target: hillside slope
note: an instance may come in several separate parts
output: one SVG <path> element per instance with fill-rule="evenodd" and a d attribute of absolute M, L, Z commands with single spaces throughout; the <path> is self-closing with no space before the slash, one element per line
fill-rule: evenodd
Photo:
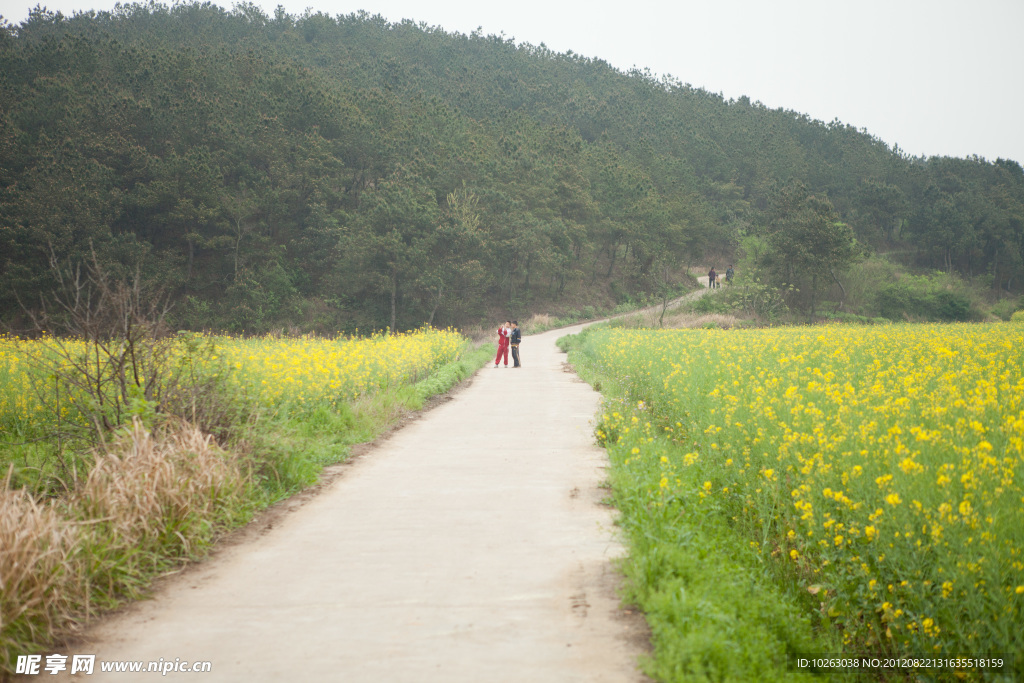
<path fill-rule="evenodd" d="M 49 259 L 80 261 L 92 251 L 112 270 L 138 263 L 144 275 L 176 301 L 177 326 L 257 331 L 283 326 L 322 330 L 464 324 L 499 306 L 525 311 L 566 302 L 610 303 L 676 286 L 687 265 L 733 252 L 741 239 L 788 229 L 778 221 L 780 198 L 794 187 L 828 205 L 827 215 L 846 224 L 862 250 L 907 250 L 919 265 L 991 277 L 991 287 L 1018 290 L 1024 263 L 1024 173 L 1016 161 L 942 158 L 919 159 L 838 121 L 827 124 L 743 99 L 732 101 L 682 83 L 617 71 L 603 62 L 491 36 L 454 34 L 410 22 L 391 24 L 376 16 L 267 15 L 246 3 L 229 12 L 207 4 L 148 5 L 68 17 L 36 10 L 25 23 L 0 30 L 0 319 L 16 320 L 23 302 L 36 302 L 54 287 Z"/>

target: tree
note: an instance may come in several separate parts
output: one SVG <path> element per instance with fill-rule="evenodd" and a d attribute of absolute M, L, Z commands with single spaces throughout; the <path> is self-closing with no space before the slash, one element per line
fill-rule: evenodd
<path fill-rule="evenodd" d="M 828 198 L 810 194 L 803 185 L 794 185 L 781 192 L 776 198 L 769 212 L 768 250 L 762 260 L 779 288 L 791 286 L 800 292 L 797 301 L 805 306 L 810 318 L 814 318 L 819 288 L 829 281 L 835 282 L 845 294 L 839 275 L 851 266 L 861 253 L 851 228 L 840 220 Z"/>
<path fill-rule="evenodd" d="M 862 241 L 876 243 L 884 239 L 890 243 L 895 242 L 899 235 L 899 230 L 903 222 L 907 206 L 904 194 L 899 187 L 883 182 L 867 179 L 862 184 L 859 198 L 859 231 Z"/>
<path fill-rule="evenodd" d="M 430 255 L 437 238 L 435 229 L 438 223 L 438 206 L 433 192 L 421 177 L 411 170 L 401 168 L 362 198 L 367 210 L 361 222 L 344 237 L 344 249 L 349 255 L 352 275 L 365 282 L 371 295 L 387 297 L 389 328 L 392 332 L 397 330 L 399 310 L 403 305 L 407 294 L 419 295 L 423 293 L 412 291 L 430 266 Z"/>
<path fill-rule="evenodd" d="M 973 227 L 965 215 L 955 194 L 945 191 L 933 181 L 925 190 L 916 210 L 909 218 L 907 228 L 909 233 L 915 237 L 919 248 L 927 256 L 934 260 L 936 254 L 941 261 L 941 267 L 947 272 L 951 272 L 974 241 Z"/>
<path fill-rule="evenodd" d="M 459 313 L 466 307 L 467 303 L 477 298 L 485 275 L 480 259 L 482 236 L 480 231 L 479 198 L 465 187 L 448 194 L 447 201 L 432 243 L 428 266 L 421 271 L 415 283 L 427 298 L 430 312 L 425 324 L 432 325 L 439 310 L 449 308 L 452 313 Z"/>

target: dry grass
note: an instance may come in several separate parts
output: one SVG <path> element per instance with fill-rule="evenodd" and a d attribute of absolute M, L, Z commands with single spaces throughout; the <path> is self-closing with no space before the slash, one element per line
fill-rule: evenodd
<path fill-rule="evenodd" d="M 77 488 L 69 503 L 86 520 L 97 521 L 122 542 L 137 547 L 178 545 L 167 537 L 169 531 L 180 537 L 180 549 L 187 553 L 190 549 L 190 542 L 180 529 L 191 520 L 198 521 L 216 518 L 218 507 L 241 495 L 243 480 L 236 465 L 206 435 L 184 423 L 155 437 L 136 420 L 130 430 L 108 452 L 99 455 L 83 486 Z"/>
<path fill-rule="evenodd" d="M 525 333 L 530 334 L 551 329 L 554 325 L 556 319 L 552 316 L 548 314 L 533 314 L 529 320 L 525 321 L 522 327 Z"/>
<path fill-rule="evenodd" d="M 52 504 L 37 502 L 24 489 L 10 490 L 8 476 L 0 490 L 0 679 L 15 655 L 44 645 L 68 618 L 76 606 L 82 602 L 82 584 L 77 556 L 81 546 L 78 527 L 69 521 Z"/>
<path fill-rule="evenodd" d="M 493 341 L 496 337 L 495 331 L 500 323 L 496 323 L 491 327 L 485 328 L 481 325 L 477 325 L 461 328 L 460 331 L 463 335 L 471 340 L 476 345 L 487 342 Z"/>
<path fill-rule="evenodd" d="M 722 314 L 699 314 L 675 310 L 670 310 L 666 314 L 661 328 L 668 329 L 697 328 L 712 326 L 727 329 L 741 325 L 741 320 L 732 315 Z M 660 311 L 647 311 L 622 316 L 613 320 L 611 324 L 616 327 L 633 328 L 659 328 L 658 319 L 660 315 Z"/>
<path fill-rule="evenodd" d="M 11 490 L 9 476 L 0 489 L 0 677 L 11 672 L 16 655 L 37 651 L 90 614 L 94 604 L 111 605 L 124 596 L 133 595 L 172 558 L 188 556 L 213 537 L 218 527 L 240 511 L 247 480 L 236 459 L 223 452 L 196 428 L 182 423 L 153 435 L 136 420 L 104 453 L 97 453 L 94 467 L 66 498 L 39 502 L 23 489 Z"/>
<path fill-rule="evenodd" d="M 682 312 L 670 312 L 666 314 L 663 327 L 676 329 L 681 328 L 695 328 L 704 327 L 712 324 L 722 328 L 729 328 L 737 326 L 740 322 L 738 318 L 732 315 L 724 314 L 698 314 Z"/>

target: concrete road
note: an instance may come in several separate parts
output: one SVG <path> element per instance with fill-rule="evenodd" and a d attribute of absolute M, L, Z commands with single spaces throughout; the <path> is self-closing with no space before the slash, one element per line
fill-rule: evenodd
<path fill-rule="evenodd" d="M 96 654 L 96 673 L 63 680 L 156 680 L 154 674 L 100 673 L 100 661 L 211 662 L 210 674 L 171 673 L 165 678 L 209 681 L 486 682 L 644 681 L 635 664 L 647 645 L 641 617 L 620 610 L 612 561 L 623 552 L 614 535 L 613 510 L 601 504 L 606 455 L 593 444 L 592 420 L 599 405 L 599 395 L 562 366 L 565 359 L 553 342 L 572 328 L 523 339 L 523 369 L 484 367 L 470 386 L 354 461 L 341 476 L 306 504 L 280 518 L 268 532 L 217 552 L 213 558 L 164 583 L 155 596 L 99 623 L 65 654 Z"/>

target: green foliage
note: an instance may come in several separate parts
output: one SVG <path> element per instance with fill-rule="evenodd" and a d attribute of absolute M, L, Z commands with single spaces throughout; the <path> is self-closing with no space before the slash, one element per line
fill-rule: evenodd
<path fill-rule="evenodd" d="M 1001 299 L 991 306 L 991 313 L 997 317 L 1005 321 L 1010 320 L 1015 313 L 1021 308 L 1021 300 L 1017 297 L 1010 297 Z"/>
<path fill-rule="evenodd" d="M 769 323 L 777 322 L 790 311 L 784 299 L 788 289 L 771 287 L 763 283 L 755 277 L 746 279 L 740 289 L 739 299 L 745 311 Z"/>
<path fill-rule="evenodd" d="M 728 313 L 734 311 L 738 305 L 737 291 L 724 291 L 720 292 L 710 293 L 696 300 L 691 307 L 694 312 L 702 314 L 719 313 Z"/>
<path fill-rule="evenodd" d="M 881 316 L 891 320 L 916 320 L 967 321 L 978 317 L 972 306 L 972 302 L 965 292 L 948 284 L 945 276 L 939 274 L 930 276 L 902 275 L 899 279 L 883 286 L 877 293 L 875 303 L 876 309 Z"/>
<path fill-rule="evenodd" d="M 816 319 L 842 322 L 872 324 L 906 320 L 945 322 L 982 320 L 989 314 L 1007 320 L 1016 308 L 1016 298 L 1005 298 L 991 305 L 992 296 L 981 283 L 964 279 L 958 275 L 934 271 L 924 274 L 915 274 L 914 269 L 885 256 L 875 255 L 854 263 L 841 278 L 842 288 L 834 282 L 830 286 L 822 287 L 816 299 Z M 786 293 L 761 282 L 761 272 L 754 268 L 738 287 L 741 303 L 746 312 L 766 322 L 795 321 L 785 304 Z"/>
<path fill-rule="evenodd" d="M 785 297 L 791 288 L 779 288 L 763 283 L 756 273 L 747 275 L 739 284 L 724 287 L 696 300 L 690 307 L 695 314 L 741 314 L 750 316 L 766 323 L 775 323 L 783 319 L 789 312 Z"/>

